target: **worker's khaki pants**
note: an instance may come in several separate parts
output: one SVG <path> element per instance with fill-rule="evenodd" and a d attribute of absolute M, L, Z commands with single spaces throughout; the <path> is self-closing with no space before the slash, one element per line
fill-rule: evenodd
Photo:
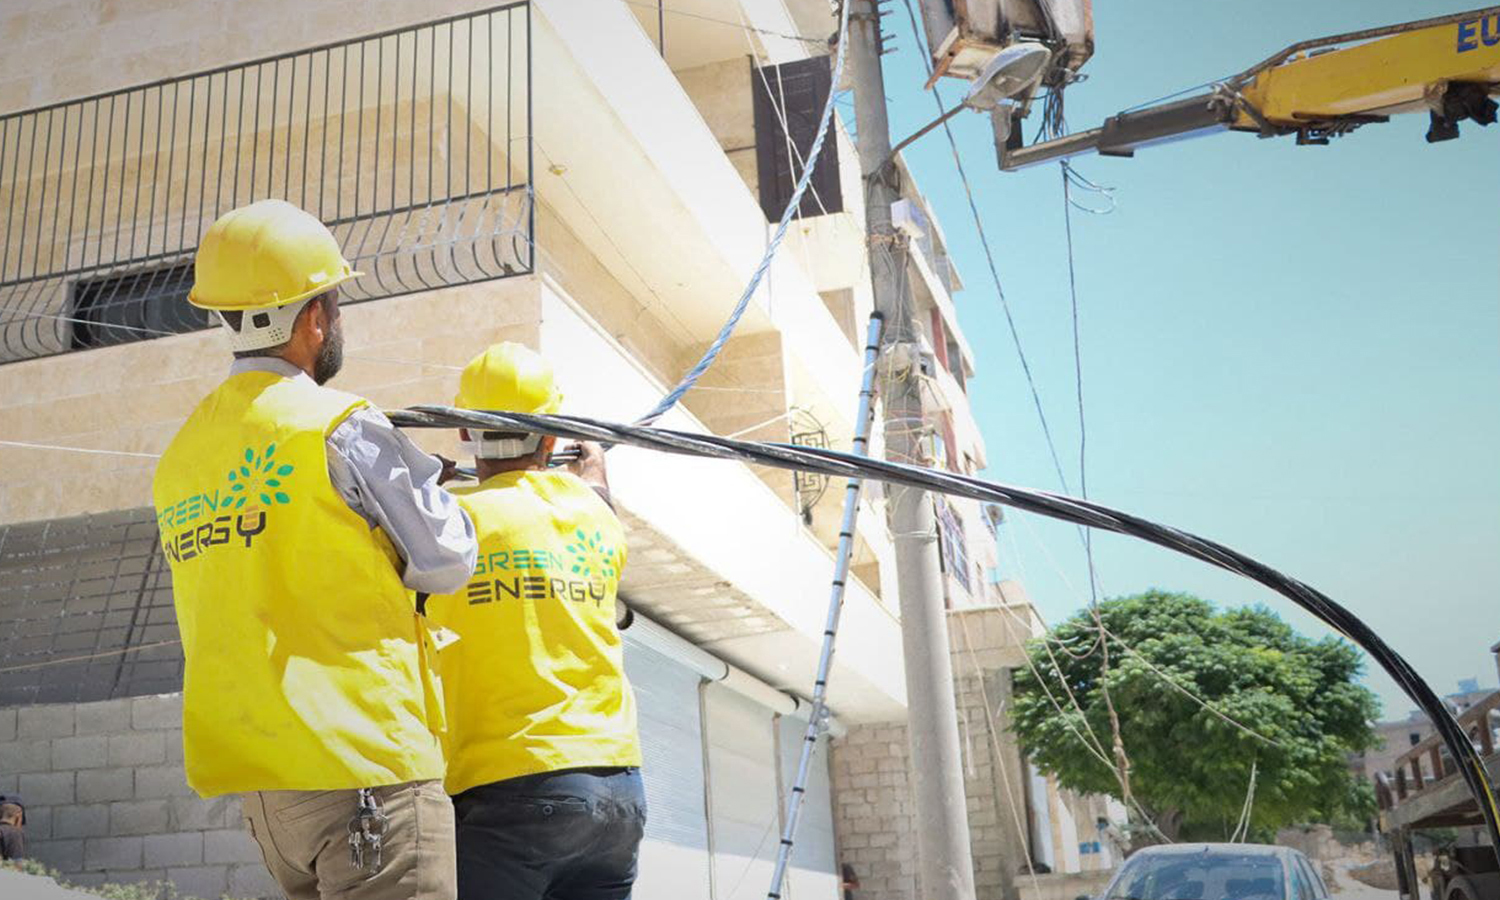
<path fill-rule="evenodd" d="M 381 869 L 373 874 L 353 867 L 347 828 L 357 809 L 357 791 L 266 791 L 243 794 L 243 811 L 247 827 L 259 845 L 268 868 L 290 900 L 456 900 L 455 826 L 451 802 L 438 781 L 425 781 L 375 788 L 374 793 L 389 820 L 384 836 Z"/>

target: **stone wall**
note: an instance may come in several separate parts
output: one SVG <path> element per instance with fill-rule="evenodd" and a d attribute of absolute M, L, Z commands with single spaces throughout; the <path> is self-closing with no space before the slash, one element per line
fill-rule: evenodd
<path fill-rule="evenodd" d="M 195 405 L 225 377 L 229 358 L 221 332 L 213 329 L 165 338 L 6 364 L 0 384 L 0 431 L 10 440 L 148 454 L 160 454 Z M 346 336 L 346 362 L 336 386 L 358 393 L 385 408 L 445 400 L 455 392 L 458 367 L 495 340 L 535 341 L 541 314 L 538 283 L 535 277 L 518 277 L 341 307 Z M 154 458 L 108 455 L 50 454 L 26 448 L 0 447 L 0 524 L 149 506 Z M 459 453 L 454 431 L 417 433 L 425 448 L 454 458 Z"/>
<path fill-rule="evenodd" d="M 226 895 L 241 898 L 280 897 L 253 841 L 242 828 L 239 804 L 234 798 L 199 799 L 186 785 L 182 766 L 181 695 L 170 694 L 86 703 L 0 709 L 0 793 L 19 792 L 26 804 L 26 831 L 30 855 L 65 874 L 64 880 L 84 887 L 106 882 L 172 881 L 184 896 L 215 900 Z"/>

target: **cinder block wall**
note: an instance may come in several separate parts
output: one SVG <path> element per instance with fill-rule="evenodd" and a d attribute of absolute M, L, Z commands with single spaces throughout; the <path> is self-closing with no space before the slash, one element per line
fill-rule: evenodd
<path fill-rule="evenodd" d="M 907 730 L 904 723 L 854 726 L 833 748 L 835 826 L 840 863 L 852 866 L 860 886 L 854 893 L 855 900 L 913 900 L 919 896 L 916 883 L 916 834 Z M 1017 839 L 1008 806 L 994 777 L 982 718 L 962 723 L 965 757 L 965 791 L 978 897 L 990 900 L 1016 897 L 1015 875 L 1025 856 L 1024 842 Z M 982 715 L 982 710 L 968 709 L 966 713 Z M 1018 812 L 1022 816 L 1020 796 L 1016 798 Z"/>
<path fill-rule="evenodd" d="M 0 793 L 20 792 L 27 805 L 26 831 L 30 855 L 65 874 L 65 880 L 85 887 L 107 882 L 171 881 L 184 896 L 208 899 L 280 897 L 255 844 L 242 827 L 238 800 L 226 797 L 203 801 L 186 786 L 182 762 L 181 697 L 176 694 L 0 710 Z"/>
<path fill-rule="evenodd" d="M 967 806 L 977 894 L 983 900 L 1016 900 L 1020 890 L 1016 876 L 1027 859 L 1024 832 L 1026 811 L 1020 758 L 1014 738 L 1005 727 L 1009 683 L 1006 669 L 1019 664 L 1020 649 L 1031 628 L 1030 609 L 1003 610 L 992 607 L 950 612 L 949 623 Z M 914 900 L 917 896 L 917 841 L 912 776 L 905 721 L 851 726 L 846 736 L 833 742 L 831 757 L 835 826 L 840 862 L 852 867 L 860 886 L 853 893 L 855 900 Z M 993 707 L 986 713 L 985 700 Z"/>

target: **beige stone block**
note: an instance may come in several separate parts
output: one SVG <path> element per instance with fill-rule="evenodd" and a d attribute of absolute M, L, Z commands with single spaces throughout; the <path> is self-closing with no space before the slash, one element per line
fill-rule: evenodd
<path fill-rule="evenodd" d="M 381 385 L 372 388 L 362 394 L 381 409 L 396 409 L 418 404 L 443 404 L 451 402 L 456 388 L 456 375 L 452 377 L 420 378 L 391 385 Z"/>
<path fill-rule="evenodd" d="M 121 425 L 169 424 L 180 425 L 215 386 L 206 379 L 201 382 L 196 379 L 163 383 L 101 395 L 105 405 L 120 407 L 126 411 Z"/>
<path fill-rule="evenodd" d="M 49 404 L 51 412 L 56 415 L 57 429 L 60 433 L 72 433 L 119 428 L 135 422 L 135 402 L 144 398 L 133 392 L 110 392 L 106 393 L 58 398 Z"/>
<path fill-rule="evenodd" d="M 181 422 L 165 422 L 145 425 L 125 432 L 120 435 L 119 449 L 134 453 L 145 453 L 158 455 L 163 454 L 180 427 Z"/>
<path fill-rule="evenodd" d="M 51 479 L 30 479 L 0 481 L 0 491 L 4 491 L 6 523 L 36 521 L 54 517 L 60 504 L 60 483 Z"/>
<path fill-rule="evenodd" d="M 5 409 L 33 404 L 43 398 L 48 376 L 43 365 L 44 359 L 8 363 L 0 368 L 0 409 Z"/>
<path fill-rule="evenodd" d="M 88 499 L 68 515 L 83 512 L 103 512 L 113 510 L 148 506 L 152 504 L 151 483 L 155 468 L 154 462 L 146 461 L 147 465 L 122 468 L 115 471 L 106 485 L 94 490 L 78 492 Z"/>
<path fill-rule="evenodd" d="M 387 342 L 371 345 L 350 346 L 345 353 L 345 362 L 335 386 L 356 392 L 367 390 L 375 386 L 396 384 L 427 375 L 436 375 L 448 371 L 446 363 L 437 363 L 421 358 L 421 343 L 417 340 Z"/>

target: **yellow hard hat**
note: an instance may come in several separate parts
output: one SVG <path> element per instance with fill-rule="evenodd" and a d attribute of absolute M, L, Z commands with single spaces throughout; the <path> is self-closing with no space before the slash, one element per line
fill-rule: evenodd
<path fill-rule="evenodd" d="M 313 297 L 359 274 L 342 255 L 335 236 L 316 217 L 283 200 L 266 199 L 232 210 L 215 221 L 201 241 L 195 258 L 195 280 L 188 299 L 193 306 L 215 311 L 250 311 L 280 307 Z"/>
<path fill-rule="evenodd" d="M 553 414 L 560 408 L 563 397 L 555 386 L 552 368 L 545 358 L 529 348 L 515 342 L 504 342 L 491 346 L 468 363 L 461 374 L 459 390 L 453 404 L 460 408 L 533 414 Z"/>

